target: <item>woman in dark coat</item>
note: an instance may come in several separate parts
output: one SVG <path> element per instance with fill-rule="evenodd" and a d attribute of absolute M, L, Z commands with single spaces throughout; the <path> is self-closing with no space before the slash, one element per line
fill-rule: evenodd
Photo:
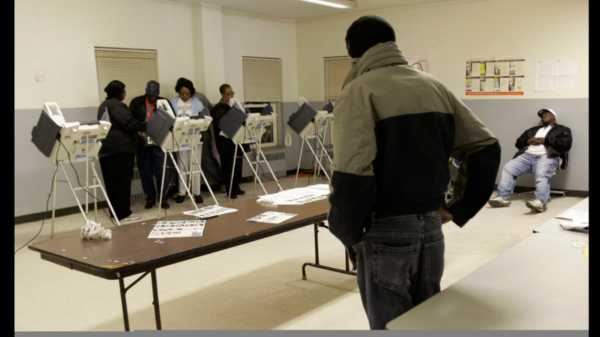
<path fill-rule="evenodd" d="M 238 151 L 234 169 L 233 165 L 235 149 L 236 145 L 228 138 L 219 134 L 221 130 L 219 126 L 222 117 L 226 115 L 230 109 L 230 100 L 235 95 L 229 84 L 224 84 L 220 86 L 219 90 L 222 97 L 218 104 L 216 104 L 210 112 L 213 119 L 212 124 L 214 128 L 216 147 L 219 154 L 222 172 L 222 176 L 229 196 L 230 179 L 233 171 L 233 180 L 230 198 L 235 199 L 238 195 L 242 195 L 246 192 L 240 189 L 239 184 L 241 180 L 241 176 L 243 160 L 243 155 L 238 148 Z M 245 145 L 244 151 L 247 151 L 247 145 Z"/>
<path fill-rule="evenodd" d="M 100 105 L 97 115 L 98 119 L 107 120 L 111 122 L 111 128 L 106 138 L 102 140 L 102 146 L 99 153 L 100 163 L 108 198 L 116 214 L 110 214 L 121 221 L 140 220 L 141 216 L 135 214 L 130 210 L 131 196 L 131 185 L 133 176 L 134 160 L 138 146 L 136 133 L 143 135 L 146 128 L 147 123 L 138 121 L 123 102 L 126 95 L 125 84 L 117 80 L 112 80 L 104 90 L 107 94 L 106 100 Z"/>

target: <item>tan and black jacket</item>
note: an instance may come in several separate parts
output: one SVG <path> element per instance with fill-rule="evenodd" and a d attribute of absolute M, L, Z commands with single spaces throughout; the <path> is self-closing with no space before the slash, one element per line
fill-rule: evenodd
<path fill-rule="evenodd" d="M 445 194 L 450 178 L 448 162 L 449 156 L 462 161 L 454 189 L 455 201 L 447 207 L 454 217 L 453 221 L 461 227 L 481 209 L 492 193 L 500 161 L 500 146 L 491 133 L 473 113 L 444 86 L 432 76 L 409 67 L 396 42 L 385 42 L 370 48 L 351 69 L 334 110 L 335 121 L 333 134 L 334 154 L 328 219 L 331 232 L 348 247 L 360 241 L 364 226 L 374 211 L 376 218 L 430 212 L 445 204 Z"/>

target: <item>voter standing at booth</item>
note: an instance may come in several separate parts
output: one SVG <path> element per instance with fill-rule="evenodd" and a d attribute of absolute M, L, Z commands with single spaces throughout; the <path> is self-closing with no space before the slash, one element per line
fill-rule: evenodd
<path fill-rule="evenodd" d="M 111 128 L 105 139 L 102 140 L 102 146 L 99 152 L 100 164 L 108 197 L 116 214 L 111 214 L 112 217 L 116 216 L 120 222 L 139 220 L 141 216 L 135 214 L 130 210 L 131 200 L 131 186 L 133 174 L 135 155 L 138 148 L 137 141 L 138 135 L 144 135 L 147 123 L 138 121 L 123 102 L 126 95 L 125 84 L 117 80 L 112 80 L 104 90 L 107 94 L 106 100 L 100 105 L 97 115 L 98 120 L 108 120 L 111 124 Z"/>

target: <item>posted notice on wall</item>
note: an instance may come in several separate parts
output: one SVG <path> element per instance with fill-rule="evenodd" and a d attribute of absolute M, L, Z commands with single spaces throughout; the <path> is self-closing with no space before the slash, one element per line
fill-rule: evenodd
<path fill-rule="evenodd" d="M 563 59 L 561 60 L 538 60 L 536 63 L 536 81 L 534 91 L 569 91 L 574 90 L 577 61 L 576 59 Z"/>
<path fill-rule="evenodd" d="M 174 221 L 166 220 L 162 220 L 157 222 L 153 229 L 148 236 L 149 239 L 157 238 L 194 237 L 198 237 L 202 236 L 206 220 L 180 220 Z"/>
<path fill-rule="evenodd" d="M 466 66 L 466 95 L 479 95 L 483 96 L 504 95 L 523 95 L 524 91 L 524 70 L 525 58 L 513 58 L 495 59 L 472 59 L 467 61 Z"/>
<path fill-rule="evenodd" d="M 427 65 L 427 61 L 425 60 L 408 60 L 408 64 L 412 67 L 418 70 L 426 73 L 428 72 Z"/>

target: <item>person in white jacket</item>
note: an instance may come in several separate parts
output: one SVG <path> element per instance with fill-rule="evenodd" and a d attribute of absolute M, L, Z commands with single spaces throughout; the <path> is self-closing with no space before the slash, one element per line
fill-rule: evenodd
<path fill-rule="evenodd" d="M 204 109 L 204 106 L 197 97 L 194 97 L 195 89 L 192 82 L 188 80 L 182 80 L 177 83 L 175 90 L 180 94 L 171 100 L 172 106 L 177 117 L 190 116 L 195 116 L 201 114 Z M 191 158 L 191 150 L 178 152 L 177 164 L 181 170 L 186 172 L 199 170 L 199 166 L 194 163 L 201 163 L 201 146 L 199 145 L 201 138 L 199 135 L 197 147 L 193 150 L 195 159 Z M 192 178 L 191 191 L 194 195 L 195 203 L 203 203 L 200 186 L 201 184 L 201 177 L 199 172 L 187 176 L 186 178 L 188 187 L 189 179 Z M 179 181 L 179 195 L 176 199 L 176 203 L 182 203 L 187 193 L 184 183 L 180 176 Z"/>

